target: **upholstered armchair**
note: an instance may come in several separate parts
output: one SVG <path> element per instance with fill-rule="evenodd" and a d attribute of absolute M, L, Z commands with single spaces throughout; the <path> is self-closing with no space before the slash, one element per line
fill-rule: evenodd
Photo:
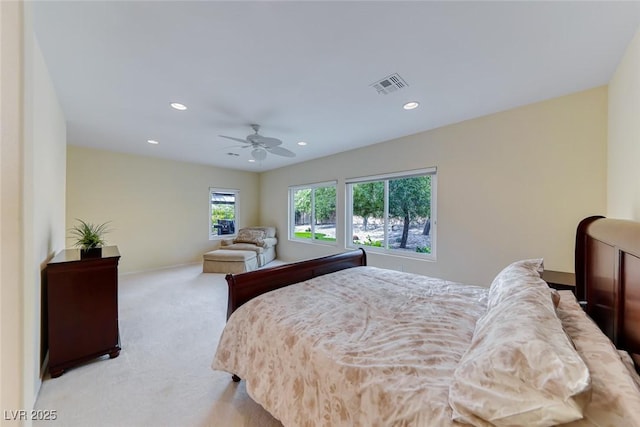
<path fill-rule="evenodd" d="M 226 239 L 222 240 L 220 249 L 231 250 L 235 250 L 252 251 L 256 252 L 258 267 L 262 267 L 276 258 L 276 252 L 275 248 L 277 244 L 276 231 L 276 227 L 265 227 L 260 226 L 256 227 L 246 227 L 239 229 L 235 239 Z"/>

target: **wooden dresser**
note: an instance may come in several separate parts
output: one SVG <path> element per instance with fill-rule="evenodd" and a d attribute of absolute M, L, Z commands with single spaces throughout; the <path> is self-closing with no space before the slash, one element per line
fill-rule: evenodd
<path fill-rule="evenodd" d="M 58 377 L 68 368 L 94 358 L 108 354 L 110 358 L 118 357 L 120 350 L 118 322 L 118 264 L 120 255 L 117 246 L 102 247 L 101 257 L 81 258 L 79 249 L 63 250 L 48 263 L 46 268 L 47 286 L 46 292 L 48 320 L 49 370 L 51 377 Z"/>

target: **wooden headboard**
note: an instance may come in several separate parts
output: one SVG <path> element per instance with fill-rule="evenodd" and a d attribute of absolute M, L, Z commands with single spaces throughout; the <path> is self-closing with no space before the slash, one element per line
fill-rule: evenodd
<path fill-rule="evenodd" d="M 618 348 L 628 351 L 636 362 L 636 367 L 640 366 L 640 223 L 627 220 L 610 219 L 599 216 L 593 216 L 582 220 L 577 229 L 576 238 L 575 269 L 578 300 L 586 301 L 586 310 L 589 315 Z"/>

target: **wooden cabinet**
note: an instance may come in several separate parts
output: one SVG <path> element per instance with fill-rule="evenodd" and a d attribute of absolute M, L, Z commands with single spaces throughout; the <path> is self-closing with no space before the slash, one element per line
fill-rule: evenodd
<path fill-rule="evenodd" d="M 49 371 L 52 377 L 58 377 L 68 368 L 94 358 L 108 354 L 112 358 L 118 357 L 120 350 L 118 322 L 118 264 L 120 256 L 117 246 L 102 247 L 102 254 L 88 258 L 80 258 L 80 249 L 65 250 L 56 255 L 47 265 L 46 271 L 47 283 L 46 296 L 47 306 L 49 357 Z"/>
<path fill-rule="evenodd" d="M 555 271 L 551 270 L 544 270 L 542 275 L 542 279 L 548 283 L 549 287 L 554 288 L 558 290 L 570 290 L 576 293 L 575 274 L 566 272 Z"/>
<path fill-rule="evenodd" d="M 544 270 L 543 273 L 542 278 L 547 282 L 548 286 L 557 290 L 571 290 L 577 297 L 579 294 L 579 290 L 577 289 L 576 282 L 575 274 L 573 273 L 564 272 L 549 270 Z M 579 299 L 579 303 L 583 310 L 586 310 L 586 301 L 580 300 Z"/>

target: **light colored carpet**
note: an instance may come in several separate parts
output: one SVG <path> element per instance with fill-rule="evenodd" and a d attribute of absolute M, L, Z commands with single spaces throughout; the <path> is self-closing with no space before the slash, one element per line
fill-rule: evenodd
<path fill-rule="evenodd" d="M 119 357 L 111 360 L 105 357 L 67 371 L 59 378 L 44 380 L 36 404 L 36 409 L 57 411 L 57 421 L 34 422 L 34 425 L 77 426 L 177 426 L 274 427 L 282 425 L 246 394 L 245 381 L 233 383 L 229 374 L 211 370 L 210 365 L 226 319 L 227 287 L 223 274 L 202 273 L 202 264 L 198 264 L 142 273 L 121 276 L 119 280 L 119 322 L 122 350 Z M 275 261 L 268 266 L 282 263 Z"/>

